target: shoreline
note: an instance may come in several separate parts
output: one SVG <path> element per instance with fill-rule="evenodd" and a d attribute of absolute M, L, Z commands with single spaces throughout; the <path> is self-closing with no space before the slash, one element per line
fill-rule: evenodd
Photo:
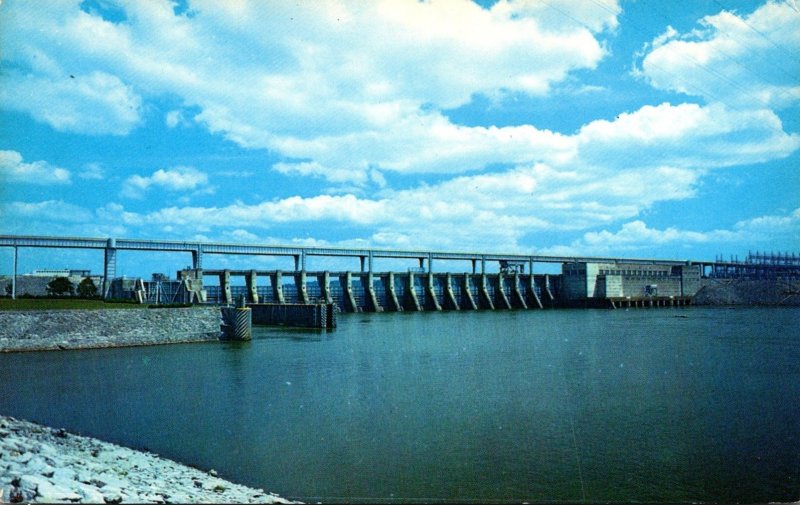
<path fill-rule="evenodd" d="M 221 317 L 217 306 L 151 310 L 140 308 L 122 310 L 84 309 L 16 310 L 0 311 L 0 353 L 139 347 L 156 345 L 219 342 Z M 782 285 L 773 285 L 766 288 L 761 281 L 714 281 L 701 288 L 693 298 L 690 306 L 707 308 L 800 307 L 800 281 L 788 281 Z"/>
<path fill-rule="evenodd" d="M 101 349 L 144 347 L 179 344 L 191 344 L 220 342 L 219 338 L 175 340 L 166 341 L 118 342 L 102 342 L 88 343 L 77 345 L 72 345 L 60 343 L 56 344 L 49 342 L 44 343 L 40 346 L 33 344 L 23 347 L 18 347 L 8 346 L 4 339 L 0 338 L 0 353 L 31 352 L 58 351 Z"/>
<path fill-rule="evenodd" d="M 0 503 L 30 502 L 105 503 L 295 503 L 263 490 L 234 483 L 219 477 L 214 470 L 206 472 L 152 453 L 129 448 L 0 414 Z"/>
<path fill-rule="evenodd" d="M 0 311 L 0 352 L 37 351 L 124 347 L 181 343 L 211 342 L 219 340 L 221 317 L 218 307 L 192 307 L 188 308 L 170 308 L 155 310 L 145 308 L 101 310 L 89 309 L 57 309 L 10 311 Z"/>

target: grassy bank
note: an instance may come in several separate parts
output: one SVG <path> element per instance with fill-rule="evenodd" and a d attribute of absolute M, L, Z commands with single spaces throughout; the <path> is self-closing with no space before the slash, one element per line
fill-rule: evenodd
<path fill-rule="evenodd" d="M 0 310 L 49 310 L 72 309 L 129 309 L 142 308 L 143 306 L 138 304 L 106 302 L 102 300 L 68 298 L 56 299 L 30 298 L 22 298 L 13 300 L 9 298 L 0 298 Z"/>

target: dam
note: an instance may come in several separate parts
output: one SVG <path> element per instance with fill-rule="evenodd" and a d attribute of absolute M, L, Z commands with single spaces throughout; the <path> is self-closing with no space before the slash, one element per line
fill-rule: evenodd
<path fill-rule="evenodd" d="M 102 297 L 107 298 L 131 298 L 143 303 L 206 303 L 228 305 L 240 300 L 250 304 L 335 304 L 342 312 L 374 312 L 542 309 L 552 307 L 601 307 L 676 306 L 689 304 L 707 278 L 800 278 L 800 255 L 752 253 L 744 260 L 717 258 L 713 261 L 531 255 L 495 253 L 287 246 L 133 239 L 0 235 L 0 247 L 13 248 L 12 275 L 7 290 L 13 299 L 16 295 L 18 252 L 28 248 L 73 249 L 95 249 L 103 252 Z M 175 280 L 154 276 L 152 280 L 121 278 L 116 275 L 118 253 L 122 251 L 186 252 L 191 256 L 191 267 L 178 271 Z M 244 270 L 203 268 L 203 258 L 210 255 L 229 255 L 287 257 L 293 259 L 292 270 Z M 358 259 L 359 270 L 328 271 L 307 269 L 308 260 L 315 257 Z M 381 259 L 409 260 L 419 265 L 403 271 L 378 271 L 374 262 Z M 442 272 L 434 270 L 434 262 L 462 262 L 468 268 L 461 272 Z M 560 266 L 561 273 L 534 274 L 534 266 L 543 264 Z"/>

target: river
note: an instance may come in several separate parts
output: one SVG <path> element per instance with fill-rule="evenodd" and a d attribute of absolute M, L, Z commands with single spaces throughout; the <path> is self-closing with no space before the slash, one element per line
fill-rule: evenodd
<path fill-rule="evenodd" d="M 670 501 L 797 501 L 800 494 L 800 308 L 708 308 L 692 307 L 655 309 L 510 311 L 457 313 L 345 314 L 334 331 L 318 332 L 277 328 L 255 328 L 253 342 L 187 344 L 132 348 L 0 354 L 0 412 L 156 453 L 206 469 L 215 468 L 222 477 L 306 501 L 493 501 Z"/>

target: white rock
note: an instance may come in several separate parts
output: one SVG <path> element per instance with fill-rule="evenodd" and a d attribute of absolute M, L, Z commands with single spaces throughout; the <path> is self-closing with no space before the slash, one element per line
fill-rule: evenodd
<path fill-rule="evenodd" d="M 16 456 L 12 456 L 13 460 L 18 463 L 26 464 L 27 463 L 31 460 L 34 455 L 30 452 L 25 452 Z"/>
<path fill-rule="evenodd" d="M 55 469 L 52 477 L 54 481 L 62 481 L 60 482 L 69 481 L 76 481 L 76 473 L 73 469 L 62 467 L 60 467 Z"/>
<path fill-rule="evenodd" d="M 119 487 L 107 485 L 100 489 L 105 501 L 110 502 L 118 502 L 122 501 L 123 497 L 122 491 Z"/>
<path fill-rule="evenodd" d="M 77 473 L 76 479 L 80 482 L 88 484 L 91 482 L 92 478 L 92 474 L 86 470 L 82 470 Z"/>
<path fill-rule="evenodd" d="M 47 478 L 43 477 L 39 475 L 31 475 L 27 474 L 20 477 L 19 487 L 22 489 L 36 491 L 38 490 L 39 486 L 44 485 L 51 485 Z"/>
<path fill-rule="evenodd" d="M 55 470 L 50 466 L 42 455 L 35 455 L 27 462 L 28 472 L 32 474 L 35 473 L 41 474 Z"/>
<path fill-rule="evenodd" d="M 62 502 L 76 501 L 81 499 L 81 496 L 70 489 L 47 482 L 39 484 L 37 491 L 37 500 L 47 503 Z"/>
<path fill-rule="evenodd" d="M 145 494 L 140 496 L 147 502 L 154 503 L 166 503 L 165 499 L 162 495 L 158 494 Z M 176 503 L 189 503 L 188 499 L 187 501 L 176 501 Z"/>
<path fill-rule="evenodd" d="M 104 497 L 102 493 L 95 487 L 89 484 L 76 483 L 76 489 L 78 493 L 81 497 L 84 503 L 104 503 Z"/>

